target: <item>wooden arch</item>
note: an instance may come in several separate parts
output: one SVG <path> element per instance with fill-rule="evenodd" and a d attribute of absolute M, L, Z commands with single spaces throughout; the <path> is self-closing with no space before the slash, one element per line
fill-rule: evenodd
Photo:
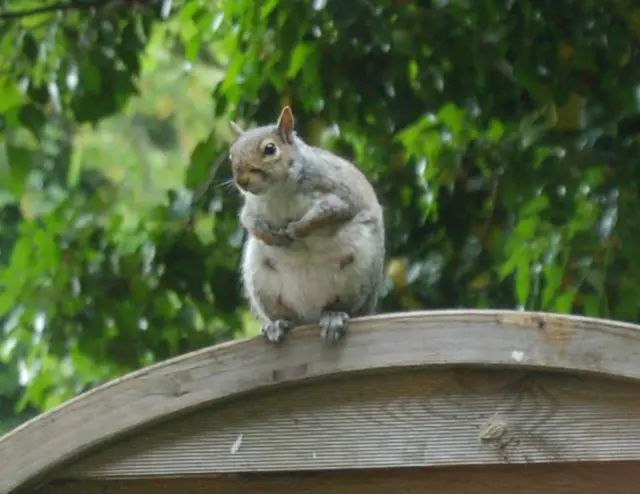
<path fill-rule="evenodd" d="M 634 393 L 625 392 L 627 407 L 619 420 L 630 420 L 628 428 L 609 449 L 588 459 L 640 460 L 640 392 L 640 327 L 624 323 L 580 317 L 511 311 L 450 310 L 446 311 L 400 313 L 363 318 L 353 321 L 348 335 L 342 343 L 334 347 L 323 346 L 314 327 L 301 328 L 293 333 L 282 345 L 268 345 L 259 337 L 225 343 L 160 363 L 105 384 L 29 421 L 0 439 L 0 494 L 6 494 L 46 483 L 91 454 L 118 440 L 130 438 L 149 428 L 241 395 L 249 399 L 260 390 L 275 393 L 286 385 L 325 382 L 338 376 L 342 382 L 356 376 L 415 371 L 429 372 L 461 367 L 492 368 L 500 372 L 537 371 L 546 370 L 587 376 L 579 379 L 622 379 L 621 386 L 635 386 Z M 498 419 L 479 434 L 488 440 L 503 433 Z M 434 461 L 412 460 L 404 464 L 400 454 L 394 466 L 416 466 Z M 450 464 L 477 463 L 461 452 Z M 599 407 L 603 399 L 578 398 Z M 363 461 L 352 468 L 384 466 Z M 612 381 L 603 388 L 614 388 L 619 384 Z M 320 468 L 331 469 L 331 463 L 321 463 Z M 632 418 L 628 410 L 639 410 Z M 230 467 L 219 468 L 225 471 L 235 471 Z"/>

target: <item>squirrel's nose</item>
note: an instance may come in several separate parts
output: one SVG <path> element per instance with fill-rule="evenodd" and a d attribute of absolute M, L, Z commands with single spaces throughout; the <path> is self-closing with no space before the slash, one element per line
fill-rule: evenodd
<path fill-rule="evenodd" d="M 239 186 L 244 187 L 248 185 L 250 180 L 248 174 L 241 174 L 243 175 L 239 175 L 236 179 L 236 181 Z"/>

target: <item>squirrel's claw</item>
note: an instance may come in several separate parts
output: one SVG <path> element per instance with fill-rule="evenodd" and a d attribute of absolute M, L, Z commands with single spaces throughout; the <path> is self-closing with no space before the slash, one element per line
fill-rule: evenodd
<path fill-rule="evenodd" d="M 284 229 L 278 231 L 276 235 L 277 239 L 274 245 L 282 247 L 288 247 L 294 242 L 295 238 L 289 234 L 288 230 Z"/>
<path fill-rule="evenodd" d="M 282 341 L 293 325 L 289 321 L 282 319 L 263 324 L 261 328 L 261 331 L 265 338 L 271 342 L 276 343 Z"/>
<path fill-rule="evenodd" d="M 329 342 L 334 343 L 341 339 L 347 328 L 349 319 L 349 315 L 345 312 L 335 312 L 329 311 L 323 313 L 320 318 L 318 323 L 321 329 L 321 337 Z"/>
<path fill-rule="evenodd" d="M 298 232 L 299 223 L 295 221 L 294 221 L 290 223 L 285 227 L 284 232 L 286 236 L 292 239 L 296 239 L 300 236 Z"/>

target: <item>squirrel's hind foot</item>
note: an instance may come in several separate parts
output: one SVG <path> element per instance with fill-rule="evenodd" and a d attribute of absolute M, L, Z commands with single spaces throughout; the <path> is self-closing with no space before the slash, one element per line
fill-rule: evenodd
<path fill-rule="evenodd" d="M 290 321 L 283 319 L 279 319 L 262 325 L 261 330 L 262 333 L 266 339 L 273 343 L 277 343 L 283 340 L 287 333 L 292 329 L 293 325 Z"/>
<path fill-rule="evenodd" d="M 341 339 L 346 331 L 350 317 L 346 312 L 328 311 L 322 314 L 318 323 L 321 329 L 321 337 L 325 340 L 334 343 Z"/>

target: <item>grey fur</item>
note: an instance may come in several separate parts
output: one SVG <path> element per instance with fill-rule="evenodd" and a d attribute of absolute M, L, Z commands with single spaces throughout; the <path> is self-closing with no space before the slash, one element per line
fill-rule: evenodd
<path fill-rule="evenodd" d="M 242 281 L 252 312 L 262 324 L 263 333 L 269 341 L 280 342 L 292 328 L 302 324 L 315 323 L 320 324 L 322 337 L 331 342 L 338 341 L 347 329 L 349 318 L 375 313 L 384 277 L 385 233 L 382 209 L 371 184 L 355 165 L 325 150 L 308 145 L 293 133 L 287 135 L 275 124 L 244 131 L 232 145 L 230 152 L 234 177 L 243 177 L 244 204 L 240 213 L 240 221 L 250 234 L 243 248 Z M 263 156 L 264 143 L 274 143 L 279 151 L 273 156 Z M 345 265 L 340 262 L 347 256 L 353 256 L 354 261 Z"/>

